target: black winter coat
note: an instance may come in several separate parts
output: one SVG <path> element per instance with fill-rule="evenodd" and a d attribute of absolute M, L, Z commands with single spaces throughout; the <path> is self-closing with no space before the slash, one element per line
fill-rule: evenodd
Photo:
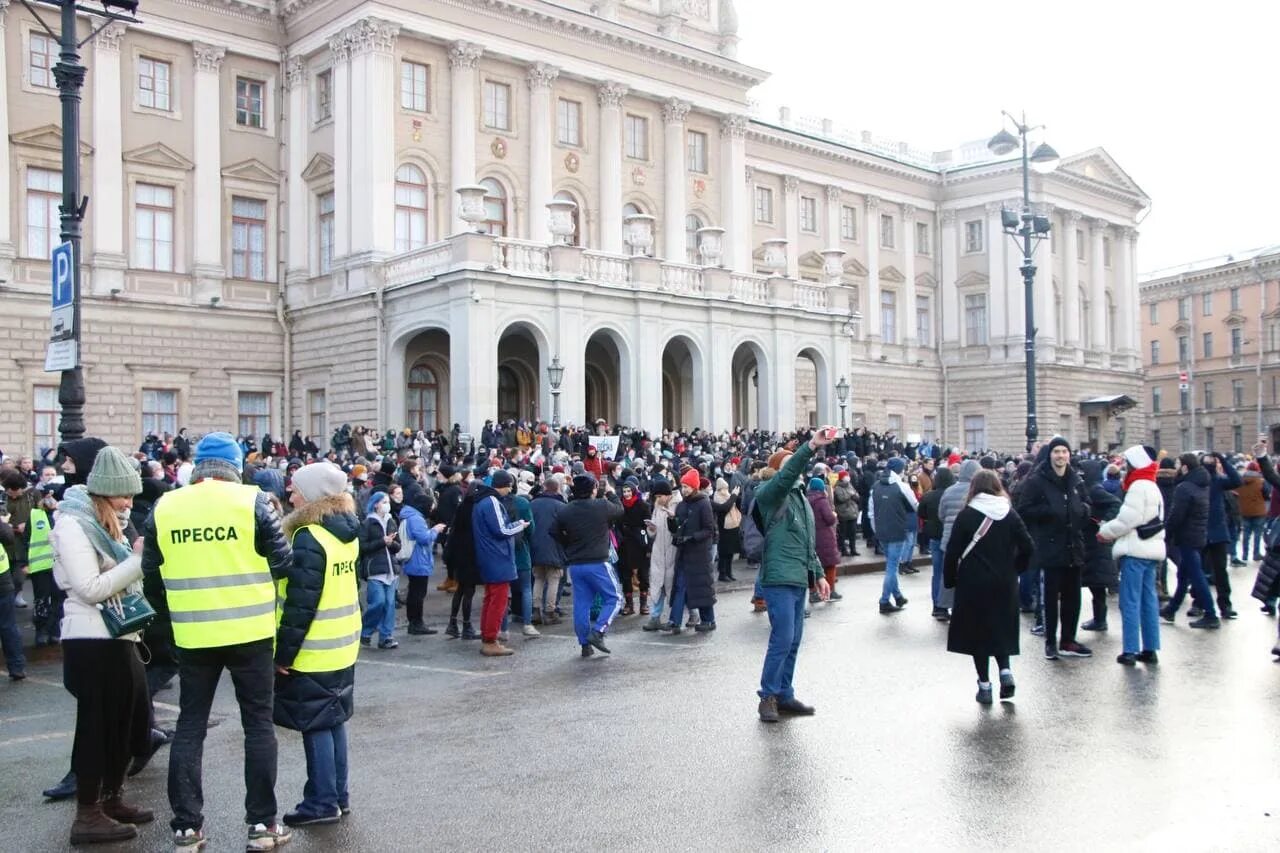
<path fill-rule="evenodd" d="M 675 518 L 670 521 L 675 525 L 674 540 L 677 546 L 676 572 L 683 577 L 686 594 L 686 603 L 690 608 L 713 606 L 716 602 L 712 572 L 711 543 L 716 529 L 710 500 L 703 492 L 697 492 L 677 505 Z"/>
<path fill-rule="evenodd" d="M 1166 542 L 1171 545 L 1200 549 L 1206 545 L 1210 506 L 1210 473 L 1202 467 L 1197 467 L 1179 481 L 1174 490 L 1172 505 L 1167 514 L 1166 527 Z"/>
<path fill-rule="evenodd" d="M 652 506 L 638 496 L 630 508 L 623 506 L 623 513 L 617 524 L 620 563 L 624 569 L 638 571 L 648 561 L 649 544 L 645 522 L 651 518 Z"/>
<path fill-rule="evenodd" d="M 1075 468 L 1069 468 L 1063 477 L 1056 476 L 1047 458 L 1027 478 L 1017 496 L 1015 507 L 1035 545 L 1032 564 L 1041 569 L 1059 569 L 1074 565 L 1083 569 L 1085 561 L 1084 529 L 1091 512 L 1085 486 Z"/>
<path fill-rule="evenodd" d="M 313 620 L 329 575 L 325 550 L 303 526 L 317 522 L 342 543 L 354 542 L 360 534 L 360 523 L 354 513 L 354 503 L 347 494 L 319 499 L 296 510 L 287 522 L 288 531 L 298 531 L 292 536 L 293 555 L 276 641 L 275 663 L 280 666 L 290 666 L 296 658 Z M 288 675 L 275 675 L 274 723 L 302 733 L 330 728 L 349 720 L 353 712 L 354 665 L 331 672 L 300 672 L 291 670 Z"/>
<path fill-rule="evenodd" d="M 1091 505 L 1091 513 L 1084 530 L 1086 558 L 1081 580 L 1082 586 L 1100 585 L 1113 588 L 1119 584 L 1119 570 L 1112 556 L 1112 542 L 1098 542 L 1097 535 L 1101 524 L 1114 519 L 1122 506 L 1122 501 L 1102 486 L 1106 463 L 1100 460 L 1088 460 L 1082 464 L 1085 482 L 1089 487 L 1089 498 Z"/>
<path fill-rule="evenodd" d="M 398 537 L 388 545 L 383 536 L 397 532 L 397 522 L 389 515 L 385 531 L 376 516 L 370 515 L 364 521 L 359 533 L 360 541 L 360 576 L 362 580 L 382 575 L 396 575 L 395 562 L 391 558 L 401 550 L 401 542 Z"/>
<path fill-rule="evenodd" d="M 1026 568 L 1033 553 L 1033 541 L 1017 512 L 1012 510 L 1002 519 L 994 523 L 961 564 L 959 560 L 986 516 L 974 508 L 966 506 L 957 516 L 944 558 L 944 581 L 946 588 L 955 588 L 955 599 L 948 630 L 948 651 L 968 655 L 989 656 L 1018 655 L 1020 627 L 1018 593 L 1018 575 Z"/>

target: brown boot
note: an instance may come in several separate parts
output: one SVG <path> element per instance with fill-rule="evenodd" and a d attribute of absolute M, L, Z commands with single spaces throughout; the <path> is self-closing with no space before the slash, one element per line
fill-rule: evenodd
<path fill-rule="evenodd" d="M 154 814 L 152 810 L 137 807 L 123 803 L 122 792 L 116 791 L 114 792 L 104 792 L 102 806 L 103 813 L 110 818 L 125 824 L 139 824 L 148 823 L 154 820 Z"/>
<path fill-rule="evenodd" d="M 513 654 L 513 650 L 502 645 L 496 642 L 483 642 L 481 648 L 481 654 L 484 656 L 505 656 Z"/>
<path fill-rule="evenodd" d="M 138 832 L 134 826 L 118 822 L 104 814 L 101 803 L 88 804 L 77 804 L 76 816 L 71 829 L 70 842 L 73 846 L 84 844 L 115 842 L 135 838 Z"/>

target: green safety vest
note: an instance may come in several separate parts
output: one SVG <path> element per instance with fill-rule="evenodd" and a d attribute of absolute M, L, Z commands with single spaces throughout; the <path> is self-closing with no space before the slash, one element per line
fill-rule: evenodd
<path fill-rule="evenodd" d="M 28 572 L 32 574 L 52 570 L 54 557 L 50 539 L 51 524 L 47 513 L 43 508 L 35 507 L 31 511 L 28 523 L 29 538 L 28 543 Z"/>
<path fill-rule="evenodd" d="M 356 574 L 356 565 L 359 555 L 358 539 L 344 544 L 320 525 L 314 524 L 298 528 L 293 538 L 302 530 L 307 530 L 324 550 L 326 567 L 322 592 L 315 614 L 300 649 L 290 668 L 295 671 L 316 673 L 339 671 L 355 664 L 358 656 L 361 625 Z M 278 614 L 282 612 L 288 584 L 287 578 L 278 581 Z"/>
<path fill-rule="evenodd" d="M 275 637 L 274 587 L 266 559 L 258 554 L 255 547 L 257 487 L 216 480 L 207 480 L 163 495 L 154 508 L 157 544 L 164 558 L 160 570 L 166 592 L 176 646 L 189 649 L 230 646 Z"/>

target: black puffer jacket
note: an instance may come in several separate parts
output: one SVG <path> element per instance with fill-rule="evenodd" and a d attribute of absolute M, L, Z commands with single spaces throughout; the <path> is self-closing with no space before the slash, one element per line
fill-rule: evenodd
<path fill-rule="evenodd" d="M 384 536 L 397 532 L 397 522 L 388 514 L 386 529 L 375 515 L 368 515 L 360 529 L 360 579 L 385 575 L 396 575 L 395 564 L 391 557 L 401 550 L 401 540 L 397 538 L 387 545 Z"/>
<path fill-rule="evenodd" d="M 1104 460 L 1087 460 L 1080 465 L 1084 481 L 1088 487 L 1091 513 L 1084 530 L 1086 560 L 1082 575 L 1082 586 L 1099 585 L 1114 588 L 1119 582 L 1118 568 L 1112 556 L 1112 542 L 1098 542 L 1097 535 L 1100 525 L 1115 518 L 1121 508 L 1121 501 L 1102 486 L 1107 464 Z"/>
<path fill-rule="evenodd" d="M 685 587 L 687 606 L 691 608 L 713 606 L 716 600 L 712 571 L 711 548 L 715 527 L 710 499 L 703 492 L 696 492 L 677 505 L 675 518 L 669 521 L 669 527 L 673 527 L 673 540 L 678 547 L 675 571 L 682 576 Z"/>
<path fill-rule="evenodd" d="M 1091 512 L 1084 484 L 1076 470 L 1069 467 L 1062 478 L 1054 472 L 1046 452 L 1043 460 L 1027 478 L 1016 499 L 1015 508 L 1023 520 L 1035 546 L 1032 566 L 1044 569 L 1056 569 L 1074 565 L 1083 568 L 1085 562 L 1084 529 Z"/>
<path fill-rule="evenodd" d="M 1200 549 L 1206 545 L 1210 507 L 1210 473 L 1202 467 L 1197 467 L 1181 478 L 1174 490 L 1172 505 L 1167 514 L 1166 525 L 1166 542 L 1170 545 Z"/>
<path fill-rule="evenodd" d="M 610 544 L 610 527 L 623 515 L 623 508 L 616 495 L 611 494 L 606 498 L 574 498 L 557 515 L 552 533 L 563 546 L 566 565 L 601 563 L 607 561 Z"/>
<path fill-rule="evenodd" d="M 318 524 L 343 543 L 354 542 L 361 532 L 351 496 L 343 494 L 311 502 L 292 513 L 285 526 L 292 537 L 292 559 L 277 633 L 275 659 L 276 665 L 288 667 L 294 662 L 314 618 L 326 583 L 330 577 L 325 550 L 304 526 Z M 350 719 L 353 709 L 354 669 L 353 665 L 333 672 L 300 672 L 291 670 L 288 675 L 275 676 L 274 723 L 301 732 L 331 728 Z"/>
<path fill-rule="evenodd" d="M 161 496 L 173 488 L 168 482 L 149 477 L 142 479 L 142 492 L 134 498 L 130 513 L 131 522 L 137 530 L 144 529 L 146 521 L 154 506 Z"/>
<path fill-rule="evenodd" d="M 923 532 L 926 539 L 935 540 L 941 543 L 944 530 L 943 520 L 940 513 L 940 507 L 942 496 L 946 489 L 955 483 L 955 477 L 947 466 L 935 471 L 932 488 L 920 500 L 918 508 L 919 517 L 923 520 Z"/>

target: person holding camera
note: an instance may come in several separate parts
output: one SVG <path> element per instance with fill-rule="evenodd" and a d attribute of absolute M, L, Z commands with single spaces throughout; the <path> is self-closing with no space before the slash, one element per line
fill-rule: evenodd
<path fill-rule="evenodd" d="M 1126 471 L 1123 484 L 1124 501 L 1116 517 L 1101 525 L 1097 535 L 1098 542 L 1113 542 L 1112 554 L 1120 569 L 1120 604 L 1123 640 L 1122 653 L 1116 658 L 1119 664 L 1131 666 L 1138 662 L 1157 664 L 1160 645 L 1159 624 L 1159 605 L 1156 588 L 1156 569 L 1165 558 L 1164 501 L 1156 480 L 1158 465 L 1154 448 L 1136 445 L 1124 451 Z"/>

